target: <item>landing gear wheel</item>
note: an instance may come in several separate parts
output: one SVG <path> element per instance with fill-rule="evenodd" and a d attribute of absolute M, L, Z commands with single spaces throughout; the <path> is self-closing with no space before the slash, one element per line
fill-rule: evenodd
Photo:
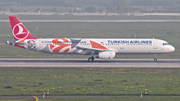
<path fill-rule="evenodd" d="M 89 62 L 93 62 L 94 61 L 94 57 L 89 57 L 88 60 Z"/>
<path fill-rule="evenodd" d="M 154 58 L 154 62 L 157 62 L 157 58 Z"/>
<path fill-rule="evenodd" d="M 154 54 L 154 62 L 157 62 L 156 54 Z"/>

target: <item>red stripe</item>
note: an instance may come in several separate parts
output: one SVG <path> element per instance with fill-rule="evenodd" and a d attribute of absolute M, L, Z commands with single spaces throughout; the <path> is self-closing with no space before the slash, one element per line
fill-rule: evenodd
<path fill-rule="evenodd" d="M 14 44 L 14 46 L 22 48 L 26 49 L 25 48 L 25 47 L 18 44 Z"/>
<path fill-rule="evenodd" d="M 92 48 L 101 49 L 107 49 L 107 48 L 93 41 L 91 41 L 89 40 L 91 44 Z"/>
<path fill-rule="evenodd" d="M 69 48 L 64 51 L 64 52 L 68 52 L 69 50 Z"/>

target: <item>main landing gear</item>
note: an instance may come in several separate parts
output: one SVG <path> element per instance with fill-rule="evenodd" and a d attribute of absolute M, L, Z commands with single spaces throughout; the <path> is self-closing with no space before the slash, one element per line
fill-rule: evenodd
<path fill-rule="evenodd" d="M 88 60 L 89 62 L 93 62 L 94 61 L 94 57 L 92 56 L 93 57 L 89 57 Z"/>
<path fill-rule="evenodd" d="M 156 54 L 154 54 L 154 62 L 157 62 Z"/>

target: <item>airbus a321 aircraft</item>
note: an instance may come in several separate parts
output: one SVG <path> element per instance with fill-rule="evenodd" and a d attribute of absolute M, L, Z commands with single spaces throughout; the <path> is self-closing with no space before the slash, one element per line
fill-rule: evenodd
<path fill-rule="evenodd" d="M 175 48 L 167 42 L 163 40 L 157 39 L 152 38 L 152 39 L 108 39 L 82 38 L 69 38 L 71 39 L 63 38 L 53 38 L 43 39 L 41 38 L 39 39 L 33 36 L 26 28 L 18 19 L 18 18 L 14 16 L 9 17 L 12 29 L 13 37 L 14 35 L 14 40 L 11 40 L 7 41 L 7 44 L 18 47 L 34 51 L 46 53 L 61 54 L 74 54 L 91 55 L 88 59 L 89 63 L 90 62 L 94 61 L 94 56 L 96 56 L 96 58 L 107 59 L 111 59 L 115 58 L 116 54 L 154 54 L 154 59 L 155 63 L 157 61 L 156 54 L 167 53 L 174 52 Z"/>

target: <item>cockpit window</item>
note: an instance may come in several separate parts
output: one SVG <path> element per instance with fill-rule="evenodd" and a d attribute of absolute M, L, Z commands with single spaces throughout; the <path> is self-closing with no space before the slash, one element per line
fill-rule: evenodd
<path fill-rule="evenodd" d="M 162 45 L 164 46 L 165 45 L 170 45 L 167 43 L 163 43 Z"/>

